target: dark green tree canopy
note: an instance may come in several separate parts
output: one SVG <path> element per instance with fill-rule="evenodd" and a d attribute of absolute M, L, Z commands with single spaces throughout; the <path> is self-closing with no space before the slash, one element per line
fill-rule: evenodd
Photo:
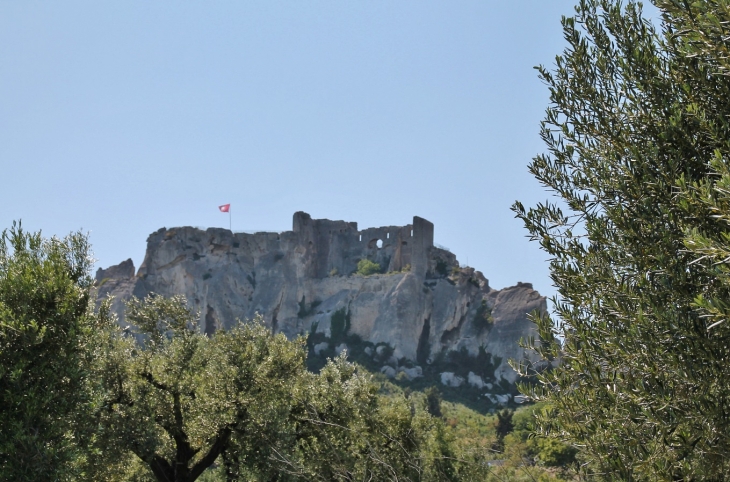
<path fill-rule="evenodd" d="M 197 328 L 198 315 L 190 310 L 184 297 L 166 298 L 152 295 L 143 300 L 133 299 L 127 304 L 126 319 L 135 328 L 126 333 L 110 325 L 106 339 L 94 359 L 98 398 L 96 446 L 100 453 L 121 455 L 102 457 L 87 471 L 107 480 L 130 480 L 133 476 L 162 481 L 191 482 L 198 479 L 216 460 L 223 466 L 226 480 L 409 480 L 432 481 L 455 480 L 457 470 L 475 472 L 483 469 L 457 460 L 441 420 L 428 415 L 425 400 L 381 396 L 372 377 L 341 357 L 329 362 L 317 375 L 306 370 L 305 339 L 288 340 L 283 334 L 273 335 L 260 318 L 208 336 Z"/>
<path fill-rule="evenodd" d="M 104 395 L 100 419 L 101 438 L 97 442 L 107 450 L 112 447 L 121 452 L 130 452 L 145 464 L 159 481 L 195 481 L 228 448 L 234 431 L 245 433 L 255 428 L 254 419 L 276 419 L 277 409 L 290 395 L 295 382 L 304 370 L 303 341 L 290 342 L 282 334 L 274 336 L 258 321 L 238 325 L 227 331 L 219 331 L 209 337 L 197 329 L 197 315 L 188 308 L 184 297 L 149 296 L 145 300 L 133 299 L 128 303 L 126 317 L 137 329 L 133 336 L 113 329 L 103 353 L 97 359 L 97 373 Z"/>
<path fill-rule="evenodd" d="M 89 290 L 92 282 L 88 274 L 91 263 L 87 238 L 78 232 L 63 239 L 42 237 L 40 233 L 27 233 L 19 223 L 1 234 L 0 245 L 0 480 L 63 480 L 77 475 L 76 464 L 79 454 L 79 416 L 88 401 L 84 387 L 87 376 L 84 366 L 87 344 L 94 327 L 93 315 L 89 310 Z"/>
<path fill-rule="evenodd" d="M 550 258 L 551 277 L 558 290 L 555 319 L 536 316 L 543 342 L 537 349 L 549 361 L 560 357 L 561 367 L 541 375 L 533 396 L 551 401 L 552 410 L 538 420 L 541 433 L 564 439 L 578 448 L 592 471 L 620 480 L 723 480 L 730 475 L 730 384 L 726 378 L 730 329 L 724 322 L 730 291 L 727 275 L 728 243 L 728 161 L 730 157 L 730 79 L 727 75 L 730 15 L 727 1 L 655 1 L 662 14 L 660 27 L 643 18 L 641 5 L 635 2 L 582 0 L 573 16 L 562 19 L 568 47 L 552 69 L 539 68 L 540 78 L 550 87 L 551 101 L 540 131 L 548 152 L 535 158 L 529 169 L 558 199 L 526 210 L 517 202 L 514 210 Z"/>

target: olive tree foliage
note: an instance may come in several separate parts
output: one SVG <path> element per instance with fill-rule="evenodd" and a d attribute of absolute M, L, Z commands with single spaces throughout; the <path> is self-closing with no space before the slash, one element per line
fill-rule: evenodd
<path fill-rule="evenodd" d="M 77 476 L 85 439 L 82 413 L 89 403 L 88 392 L 84 389 L 88 376 L 85 363 L 88 344 L 95 329 L 95 318 L 89 308 L 89 295 L 92 282 L 89 273 L 91 263 L 87 238 L 79 232 L 62 238 L 43 238 L 40 232 L 30 233 L 23 230 L 19 222 L 0 236 L 0 480 L 71 480 Z"/>
<path fill-rule="evenodd" d="M 401 394 L 382 395 L 370 375 L 359 370 L 341 356 L 328 362 L 319 374 L 304 373 L 289 400 L 288 412 L 276 426 L 261 424 L 257 430 L 234 434 L 234 443 L 230 452 L 226 452 L 223 459 L 228 480 L 331 481 L 381 480 L 386 481 L 433 481 L 470 480 L 471 475 L 485 475 L 485 467 L 456 456 L 453 449 L 453 441 L 445 431 L 442 420 L 429 416 L 424 398 L 408 400 Z"/>
<path fill-rule="evenodd" d="M 208 336 L 197 329 L 197 315 L 188 308 L 184 297 L 150 296 L 143 300 L 133 299 L 127 304 L 126 319 L 138 328 L 133 334 L 125 334 L 117 330 L 97 357 L 97 375 L 104 395 L 98 415 L 99 431 L 98 446 L 107 452 L 131 453 L 144 463 L 158 481 L 195 481 L 229 447 L 234 430 L 245 433 L 256 428 L 251 421 L 275 414 L 278 406 L 291 395 L 292 384 L 304 369 L 305 352 L 302 339 L 290 343 L 283 334 L 273 336 L 258 319 Z"/>
<path fill-rule="evenodd" d="M 137 328 L 129 331 L 113 330 L 96 354 L 97 405 L 95 446 L 100 454 L 98 461 L 88 464 L 87 479 L 193 481 L 205 474 L 208 479 L 232 481 L 243 480 L 397 480 L 430 481 L 453 480 L 460 474 L 476 473 L 483 467 L 467 461 L 457 461 L 442 422 L 426 413 L 425 400 L 408 401 L 403 397 L 383 397 L 370 375 L 340 357 L 328 363 L 317 375 L 306 370 L 305 339 L 288 340 L 283 334 L 272 335 L 259 318 L 210 335 L 199 333 L 196 314 L 189 309 L 183 296 L 168 298 L 152 295 L 143 300 L 133 299 L 127 304 L 125 319 Z M 205 472 L 217 461 L 217 470 Z"/>
<path fill-rule="evenodd" d="M 730 477 L 730 381 L 727 376 L 730 343 L 728 263 L 730 189 L 730 110 L 729 41 L 730 10 L 726 1 L 655 0 L 662 16 L 653 23 L 643 17 L 641 5 L 632 1 L 581 0 L 573 16 L 562 19 L 567 47 L 552 69 L 539 67 L 540 77 L 550 89 L 550 103 L 540 131 L 548 152 L 533 159 L 529 171 L 558 198 L 527 210 L 518 202 L 513 208 L 532 236 L 550 256 L 551 277 L 557 289 L 554 318 L 536 315 L 541 342 L 535 349 L 547 360 L 561 360 L 557 368 L 541 374 L 530 395 L 551 404 L 537 420 L 540 434 L 560 438 L 577 448 L 588 472 L 618 480 L 723 480 Z"/>

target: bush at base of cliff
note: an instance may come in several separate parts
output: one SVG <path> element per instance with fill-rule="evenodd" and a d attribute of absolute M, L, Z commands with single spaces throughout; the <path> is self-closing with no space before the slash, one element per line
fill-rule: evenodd
<path fill-rule="evenodd" d="M 544 412 L 548 408 L 543 402 L 534 405 L 523 407 L 515 411 L 511 419 L 512 427 L 503 437 L 505 458 L 515 461 L 528 461 L 532 464 L 547 467 L 556 467 L 566 470 L 575 467 L 577 451 L 572 447 L 557 440 L 539 436 L 534 436 L 535 426 L 535 414 Z"/>
<path fill-rule="evenodd" d="M 533 413 L 539 406 L 520 407 L 514 413 L 512 420 L 514 424 L 512 430 L 503 438 L 504 450 L 493 450 L 498 438 L 498 417 L 494 415 L 485 415 L 458 403 L 442 402 L 443 417 L 449 432 L 456 442 L 456 453 L 462 458 L 474 457 L 474 461 L 489 464 L 488 473 L 480 478 L 464 479 L 491 482 L 537 482 L 578 480 L 571 460 L 559 466 L 548 466 L 542 461 L 543 453 L 535 453 L 535 448 L 530 446 L 531 441 L 528 428 Z"/>
<path fill-rule="evenodd" d="M 530 439 L 528 445 L 534 448 L 537 461 L 542 465 L 550 467 L 560 467 L 569 465 L 575 463 L 576 450 L 572 447 L 553 439 L 541 437 Z"/>
<path fill-rule="evenodd" d="M 333 344 L 343 341 L 348 333 L 350 328 L 350 312 L 345 308 L 341 308 L 332 314 L 330 322 L 331 339 Z"/>

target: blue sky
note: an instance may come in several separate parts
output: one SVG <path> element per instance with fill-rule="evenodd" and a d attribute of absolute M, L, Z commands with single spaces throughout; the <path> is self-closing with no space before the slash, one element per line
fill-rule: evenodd
<path fill-rule="evenodd" d="M 147 2 L 33 2 L 0 2 L 0 166 L 4 175 L 0 195 L 0 228 L 20 218 L 27 229 L 62 235 L 79 228 L 89 232 L 99 266 L 105 267 L 131 257 L 138 268 L 143 258 L 147 235 L 160 228 L 186 225 L 228 227 L 228 219 L 216 206 L 231 202 L 233 230 L 290 230 L 293 212 L 303 210 L 315 217 L 356 221 L 360 228 L 409 224 L 414 214 L 434 222 L 436 242 L 451 249 L 461 261 L 482 271 L 495 289 L 530 281 L 542 294 L 553 294 L 544 253 L 526 239 L 526 232 L 509 208 L 516 199 L 531 206 L 549 196 L 527 172 L 527 163 L 544 149 L 538 135 L 539 123 L 548 104 L 548 92 L 532 68 L 538 64 L 551 65 L 564 46 L 559 17 L 572 12 L 574 0 L 508 1 L 473 1 Z"/>

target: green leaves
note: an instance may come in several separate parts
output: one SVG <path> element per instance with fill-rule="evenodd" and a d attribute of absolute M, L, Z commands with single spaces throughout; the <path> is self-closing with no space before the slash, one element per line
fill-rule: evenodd
<path fill-rule="evenodd" d="M 126 305 L 126 316 L 132 324 L 136 326 L 139 332 L 147 337 L 154 345 L 160 345 L 167 339 L 174 337 L 186 337 L 194 334 L 197 327 L 197 317 L 187 307 L 185 298 L 180 295 L 169 299 L 162 297 L 151 295 L 143 300 L 132 298 Z"/>
<path fill-rule="evenodd" d="M 127 319 L 140 328 L 133 336 L 117 331 L 110 334 L 105 351 L 97 359 L 97 368 L 105 394 L 100 424 L 106 438 L 99 443 L 133 453 L 146 464 L 159 480 L 193 481 L 229 447 L 232 433 L 248 431 L 254 418 L 264 419 L 277 412 L 276 406 L 290 393 L 293 384 L 304 370 L 304 346 L 301 340 L 290 342 L 282 335 L 271 335 L 260 320 L 238 325 L 227 331 L 219 331 L 210 337 L 198 331 L 196 321 L 198 316 L 187 307 L 184 297 L 169 298 L 151 296 L 143 300 L 132 299 L 128 304 Z"/>
<path fill-rule="evenodd" d="M 187 308 L 185 298 L 152 296 L 128 303 L 127 320 L 141 327 L 130 335 L 115 329 L 109 332 L 103 349 L 96 358 L 96 370 L 103 396 L 98 412 L 99 428 L 96 441 L 100 451 L 122 453 L 117 466 L 107 457 L 98 472 L 108 479 L 115 471 L 125 472 L 130 460 L 122 454 L 131 452 L 148 467 L 158 480 L 193 481 L 220 456 L 228 480 L 267 480 L 290 477 L 297 480 L 452 480 L 456 473 L 450 440 L 443 432 L 443 423 L 428 414 L 423 403 L 401 397 L 382 398 L 371 378 L 341 357 L 329 362 L 317 375 L 305 370 L 306 347 L 304 338 L 288 341 L 283 334 L 271 335 L 260 318 L 208 336 L 197 331 L 197 315 Z"/>
<path fill-rule="evenodd" d="M 425 400 L 409 400 L 400 395 L 385 397 L 378 394 L 378 387 L 368 374 L 361 372 L 340 356 L 325 366 L 318 375 L 308 373 L 301 379 L 302 389 L 298 391 L 291 407 L 291 445 L 278 453 L 289 454 L 281 460 L 283 469 L 300 480 L 417 480 L 430 481 L 455 480 L 457 468 L 460 464 L 453 453 L 453 444 L 444 431 L 442 422 L 427 413 Z"/>
<path fill-rule="evenodd" d="M 358 262 L 357 269 L 357 274 L 364 276 L 368 276 L 374 274 L 380 273 L 382 270 L 380 264 L 374 262 L 367 259 L 362 259 Z"/>
<path fill-rule="evenodd" d="M 41 237 L 40 233 L 26 233 L 18 222 L 0 236 L 0 408 L 0 480 L 62 480 L 72 477 L 76 472 L 76 463 L 80 457 L 80 441 L 76 436 L 82 423 L 78 415 L 88 401 L 83 389 L 87 374 L 84 367 L 84 348 L 91 335 L 92 317 L 88 310 L 90 279 L 88 272 L 91 263 L 87 238 L 78 232 L 63 239 Z"/>
<path fill-rule="evenodd" d="M 730 286 L 727 275 L 728 243 L 728 163 L 730 128 L 728 123 L 727 32 L 730 17 L 726 1 L 679 2 L 657 1 L 663 20 L 661 33 L 642 16 L 639 3 L 582 0 L 574 17 L 562 20 L 568 47 L 557 60 L 555 70 L 538 69 L 551 92 L 551 102 L 540 132 L 548 151 L 534 159 L 529 170 L 560 199 L 528 210 L 518 203 L 512 208 L 550 257 L 551 276 L 558 290 L 554 318 L 535 316 L 543 344 L 534 348 L 548 361 L 560 359 L 560 367 L 542 372 L 531 395 L 550 401 L 554 412 L 538 416 L 538 432 L 570 442 L 589 463 L 586 471 L 597 470 L 619 480 L 727 478 L 730 447 L 726 400 L 730 387 L 724 376 L 730 331 L 724 327 Z"/>

